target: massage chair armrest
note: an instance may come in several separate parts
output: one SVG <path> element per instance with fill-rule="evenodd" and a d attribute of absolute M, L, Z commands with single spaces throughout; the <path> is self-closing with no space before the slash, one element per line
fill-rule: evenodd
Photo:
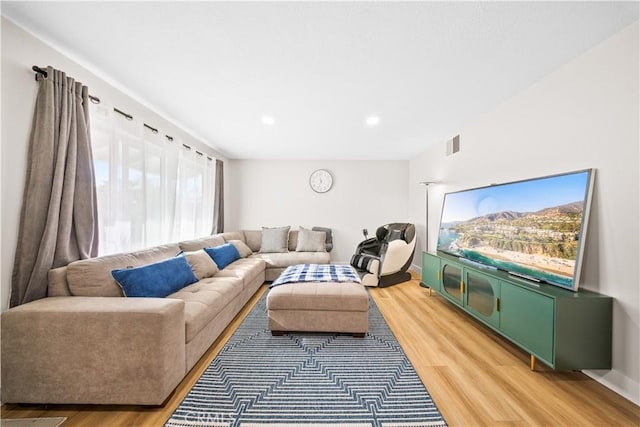
<path fill-rule="evenodd" d="M 373 238 L 369 238 L 365 240 L 360 242 L 357 246 L 356 251 L 356 253 L 361 253 L 365 252 L 367 248 L 374 246 L 377 246 L 377 240 L 374 236 Z"/>
<path fill-rule="evenodd" d="M 380 272 L 381 276 L 392 274 L 397 272 L 403 270 L 412 257 L 415 249 L 415 239 L 409 244 L 400 239 L 389 242 L 384 255 L 382 258 L 382 262 Z"/>
<path fill-rule="evenodd" d="M 184 301 L 172 299 L 100 297 L 49 297 L 13 308 L 3 313 L 1 319 L 2 355 L 2 402 L 27 403 L 129 404 L 160 405 L 186 374 Z"/>

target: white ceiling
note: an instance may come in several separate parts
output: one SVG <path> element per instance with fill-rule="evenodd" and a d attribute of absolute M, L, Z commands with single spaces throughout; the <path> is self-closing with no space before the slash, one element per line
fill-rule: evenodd
<path fill-rule="evenodd" d="M 639 2 L 185 2 L 2 2 L 2 14 L 95 72 L 231 158 L 252 159 L 407 159 L 434 143 L 442 143 L 456 134 L 465 123 L 479 116 L 639 18 Z M 365 124 L 366 117 L 379 115 L 379 124 L 372 128 Z M 260 121 L 266 114 L 276 121 L 271 127 Z"/>

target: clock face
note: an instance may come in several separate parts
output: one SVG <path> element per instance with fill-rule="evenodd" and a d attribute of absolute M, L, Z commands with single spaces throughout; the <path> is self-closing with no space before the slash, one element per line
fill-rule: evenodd
<path fill-rule="evenodd" d="M 332 177 L 328 170 L 320 169 L 313 172 L 310 177 L 309 181 L 311 188 L 315 191 L 319 193 L 324 193 L 330 190 L 332 186 Z"/>

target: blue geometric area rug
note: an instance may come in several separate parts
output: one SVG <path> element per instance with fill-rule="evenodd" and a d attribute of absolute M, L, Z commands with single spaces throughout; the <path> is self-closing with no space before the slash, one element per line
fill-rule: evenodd
<path fill-rule="evenodd" d="M 364 338 L 355 338 L 349 335 L 310 333 L 290 333 L 275 338 L 267 328 L 266 294 L 259 301 L 196 383 L 166 423 L 166 427 L 222 426 L 265 427 L 284 427 L 301 424 L 308 426 L 341 426 L 358 427 L 362 426 L 399 427 L 446 426 L 444 419 L 371 298 L 369 310 L 369 331 Z"/>

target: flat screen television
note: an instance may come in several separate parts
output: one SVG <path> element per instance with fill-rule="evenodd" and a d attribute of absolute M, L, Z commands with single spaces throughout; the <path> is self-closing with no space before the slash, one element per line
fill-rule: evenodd
<path fill-rule="evenodd" d="M 445 194 L 438 239 L 438 250 L 493 269 L 499 269 L 535 282 L 544 282 L 564 288 L 577 291 L 579 285 L 581 264 L 586 235 L 595 170 L 588 169 L 579 171 L 460 191 Z"/>

